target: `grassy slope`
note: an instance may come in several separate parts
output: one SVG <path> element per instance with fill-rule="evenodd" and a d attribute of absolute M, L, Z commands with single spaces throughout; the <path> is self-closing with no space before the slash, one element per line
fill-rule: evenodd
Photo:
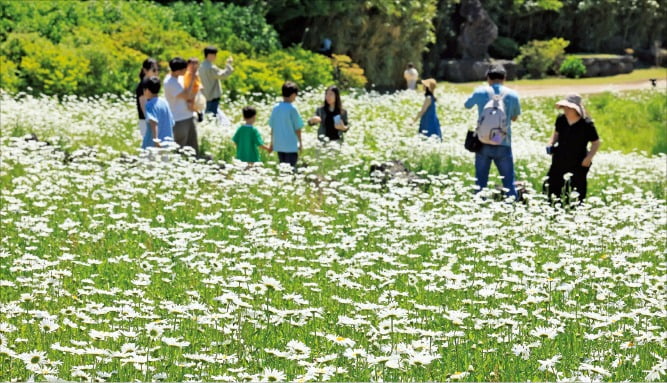
<path fill-rule="evenodd" d="M 646 92 L 638 91 L 623 91 L 624 97 L 620 98 L 613 93 L 608 92 L 586 95 L 585 86 L 608 85 L 618 85 L 646 81 L 651 78 L 667 79 L 667 70 L 663 68 L 652 68 L 636 70 L 629 74 L 606 77 L 578 79 L 554 78 L 535 80 L 520 80 L 510 82 L 513 87 L 557 88 L 571 86 L 572 90 L 584 94 L 584 103 L 590 116 L 594 119 L 599 133 L 603 141 L 605 150 L 619 150 L 623 152 L 644 151 L 650 154 L 667 153 L 667 126 L 665 118 L 667 114 L 667 94 L 660 96 L 649 96 Z M 537 108 L 548 114 L 559 97 L 549 96 L 532 97 L 534 101 L 525 100 L 523 103 L 530 104 L 529 108 Z M 455 91 L 466 93 L 471 92 L 480 82 L 458 84 L 446 83 L 446 87 Z"/>
<path fill-rule="evenodd" d="M 651 68 L 647 69 L 636 69 L 632 73 L 606 77 L 595 77 L 591 78 L 575 79 L 552 77 L 544 79 L 523 79 L 510 82 L 516 86 L 571 86 L 604 85 L 623 84 L 647 81 L 652 78 L 663 79 L 667 79 L 667 69 L 663 68 Z M 479 81 L 474 82 L 462 83 L 455 84 L 451 83 L 450 85 L 457 90 L 467 93 L 472 91 L 475 87 L 479 85 Z"/>

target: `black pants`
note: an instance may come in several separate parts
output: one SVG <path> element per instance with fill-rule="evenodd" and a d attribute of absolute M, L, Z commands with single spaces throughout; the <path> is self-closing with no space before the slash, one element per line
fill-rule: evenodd
<path fill-rule="evenodd" d="M 298 158 L 298 152 L 294 153 L 278 152 L 279 163 L 286 163 L 290 164 L 295 170 Z"/>
<path fill-rule="evenodd" d="M 569 195 L 573 190 L 579 193 L 578 199 L 581 203 L 585 198 L 587 193 L 587 175 L 590 169 L 579 165 L 573 168 L 565 169 L 552 166 L 548 173 L 548 177 L 543 186 L 543 190 L 549 197 L 549 202 L 554 198 L 559 201 L 564 196 L 567 204 L 570 200 Z M 572 175 L 568 181 L 563 180 L 566 173 L 572 173 Z"/>

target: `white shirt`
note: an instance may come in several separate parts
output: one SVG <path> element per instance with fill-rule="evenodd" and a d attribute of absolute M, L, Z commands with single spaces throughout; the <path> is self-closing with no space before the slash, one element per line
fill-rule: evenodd
<path fill-rule="evenodd" d="M 416 81 L 418 78 L 418 71 L 414 68 L 408 68 L 410 69 L 406 69 L 404 73 L 404 78 L 408 81 Z"/>
<path fill-rule="evenodd" d="M 165 97 L 167 100 L 175 122 L 177 122 L 193 118 L 193 112 L 189 110 L 185 99 L 176 97 L 185 90 L 180 78 L 167 75 L 164 81 L 164 85 Z"/>

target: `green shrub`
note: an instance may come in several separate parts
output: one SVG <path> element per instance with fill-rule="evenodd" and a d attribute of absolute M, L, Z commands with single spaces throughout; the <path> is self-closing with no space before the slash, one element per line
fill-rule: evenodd
<path fill-rule="evenodd" d="M 200 3 L 178 2 L 171 5 L 174 12 L 174 19 L 182 25 L 186 31 L 199 40 L 212 43 L 227 50 L 253 55 L 257 53 L 266 54 L 281 48 L 278 35 L 274 28 L 266 22 L 260 9 L 255 6 L 244 7 L 233 4 L 213 3 L 209 0 Z"/>
<path fill-rule="evenodd" d="M 290 47 L 285 51 L 291 56 L 293 61 L 293 65 L 299 63 L 303 65 L 303 69 L 301 71 L 301 82 L 298 82 L 299 86 L 303 88 L 310 87 L 316 87 L 322 84 L 330 84 L 334 81 L 332 60 L 327 57 L 299 47 Z M 271 57 L 269 57 L 269 62 L 271 62 Z"/>
<path fill-rule="evenodd" d="M 583 76 L 586 72 L 586 67 L 583 62 L 581 58 L 574 56 L 567 56 L 560 66 L 559 73 L 566 76 L 570 78 L 578 78 Z"/>
<path fill-rule="evenodd" d="M 333 68 L 331 60 L 326 57 L 298 47 L 294 47 L 286 50 L 273 52 L 272 54 L 254 59 L 243 54 L 235 55 L 233 74 L 223 82 L 223 87 L 228 89 L 230 98 L 235 99 L 242 94 L 267 93 L 271 95 L 278 95 L 283 83 L 288 80 L 293 81 L 301 88 L 314 87 L 333 83 Z M 223 51 L 218 53 L 218 65 L 222 67 L 229 52 Z"/>
<path fill-rule="evenodd" d="M 277 96 L 282 85 L 283 81 L 277 72 L 275 67 L 269 63 L 249 58 L 242 54 L 234 56 L 234 73 L 221 83 L 223 87 L 228 90 L 230 98 L 236 99 L 241 95 L 246 94 L 253 95 L 253 93 L 270 93 Z M 224 67 L 224 61 L 228 56 L 228 52 L 219 50 L 217 66 Z"/>
<path fill-rule="evenodd" d="M 532 78 L 543 78 L 546 74 L 557 72 L 565 55 L 565 48 L 569 45 L 569 41 L 559 38 L 555 38 L 550 40 L 544 41 L 534 40 L 525 45 L 520 48 L 520 54 L 517 60 L 527 71 Z"/>
<path fill-rule="evenodd" d="M 15 63 L 11 61 L 10 62 L 6 56 L 0 56 L 0 88 L 10 92 L 14 92 L 18 90 L 21 85 L 21 80 L 18 74 L 18 69 Z"/>
<path fill-rule="evenodd" d="M 13 63 L 18 74 L 7 87 L 17 86 L 17 90 L 31 87 L 31 93 L 59 94 L 74 93 L 87 96 L 104 93 L 120 94 L 131 89 L 137 80 L 137 74 L 141 63 L 148 55 L 157 58 L 165 69 L 167 59 L 195 48 L 199 57 L 203 45 L 184 31 L 173 29 L 174 22 L 169 8 L 149 3 L 142 4 L 142 12 L 136 12 L 136 3 L 110 2 L 69 2 L 44 1 L 40 2 L 3 4 L 0 9 L 11 22 L 2 24 L 0 34 L 5 34 L 6 41 L 2 46 L 2 60 Z M 4 73 L 13 68 L 3 68 Z M 6 74 L 8 80 L 13 78 Z"/>
<path fill-rule="evenodd" d="M 506 59 L 511 60 L 518 56 L 520 52 L 520 48 L 518 44 L 514 39 L 507 37 L 501 37 L 503 36 L 497 38 L 494 42 L 489 48 L 489 52 L 492 57 L 502 59 Z"/>
<path fill-rule="evenodd" d="M 71 93 L 87 96 L 105 93 L 121 94 L 133 89 L 141 63 L 147 57 L 155 57 L 159 62 L 161 76 L 168 72 L 168 61 L 175 56 L 202 58 L 204 47 L 212 42 L 224 49 L 218 53 L 218 66 L 223 67 L 227 57 L 233 56 L 235 71 L 223 84 L 233 99 L 242 94 L 257 93 L 277 95 L 284 80 L 293 80 L 302 88 L 331 84 L 334 80 L 334 67 L 331 59 L 297 46 L 280 51 L 276 33 L 254 9 L 206 1 L 201 4 L 176 3 L 171 7 L 145 2 L 71 2 L 44 1 L 27 4 L 19 2 L 0 3 L 0 34 L 4 41 L 0 55 L 2 88 L 11 92 L 30 89 L 30 93 L 65 94 Z M 353 86 L 365 82 L 363 70 L 350 61 L 342 69 L 344 82 Z M 177 20 L 181 21 L 201 39 L 213 38 L 218 40 L 201 41 L 186 32 Z"/>
<path fill-rule="evenodd" d="M 10 34 L 6 45 L 11 47 L 14 52 L 30 53 L 14 61 L 22 71 L 23 85 L 31 88 L 36 92 L 41 91 L 47 94 L 74 94 L 79 92 L 84 80 L 89 74 L 89 60 L 79 55 L 75 49 L 52 44 L 49 40 L 32 34 Z"/>
<path fill-rule="evenodd" d="M 80 80 L 79 94 L 91 96 L 102 92 L 118 94 L 128 90 L 128 85 L 138 81 L 138 75 L 140 64 L 146 57 L 143 53 L 123 45 L 120 41 L 100 32 L 85 27 L 76 29 L 71 36 L 64 40 L 66 46 L 77 46 L 76 53 L 89 62 L 88 75 Z"/>
<path fill-rule="evenodd" d="M 353 62 L 349 56 L 343 55 L 338 55 L 334 54 L 333 57 L 334 73 L 336 82 L 340 87 L 347 88 L 364 88 L 368 81 L 364 74 L 364 70 L 360 66 Z"/>

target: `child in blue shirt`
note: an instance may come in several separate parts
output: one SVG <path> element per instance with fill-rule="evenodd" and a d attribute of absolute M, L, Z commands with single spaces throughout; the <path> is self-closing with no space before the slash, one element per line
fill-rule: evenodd
<path fill-rule="evenodd" d="M 287 81 L 282 87 L 282 91 L 283 101 L 279 103 L 274 107 L 269 120 L 269 124 L 271 128 L 271 145 L 269 150 L 278 152 L 279 163 L 289 163 L 295 170 L 299 152 L 302 150 L 301 128 L 305 125 L 298 111 L 293 104 L 298 94 L 298 87 L 295 83 Z"/>
<path fill-rule="evenodd" d="M 147 123 L 147 127 L 142 144 L 142 150 L 151 147 L 162 147 L 173 143 L 173 132 L 174 120 L 167 101 L 158 97 L 161 86 L 159 78 L 155 76 L 143 78 L 142 85 L 145 99 L 146 97 L 145 115 Z"/>

